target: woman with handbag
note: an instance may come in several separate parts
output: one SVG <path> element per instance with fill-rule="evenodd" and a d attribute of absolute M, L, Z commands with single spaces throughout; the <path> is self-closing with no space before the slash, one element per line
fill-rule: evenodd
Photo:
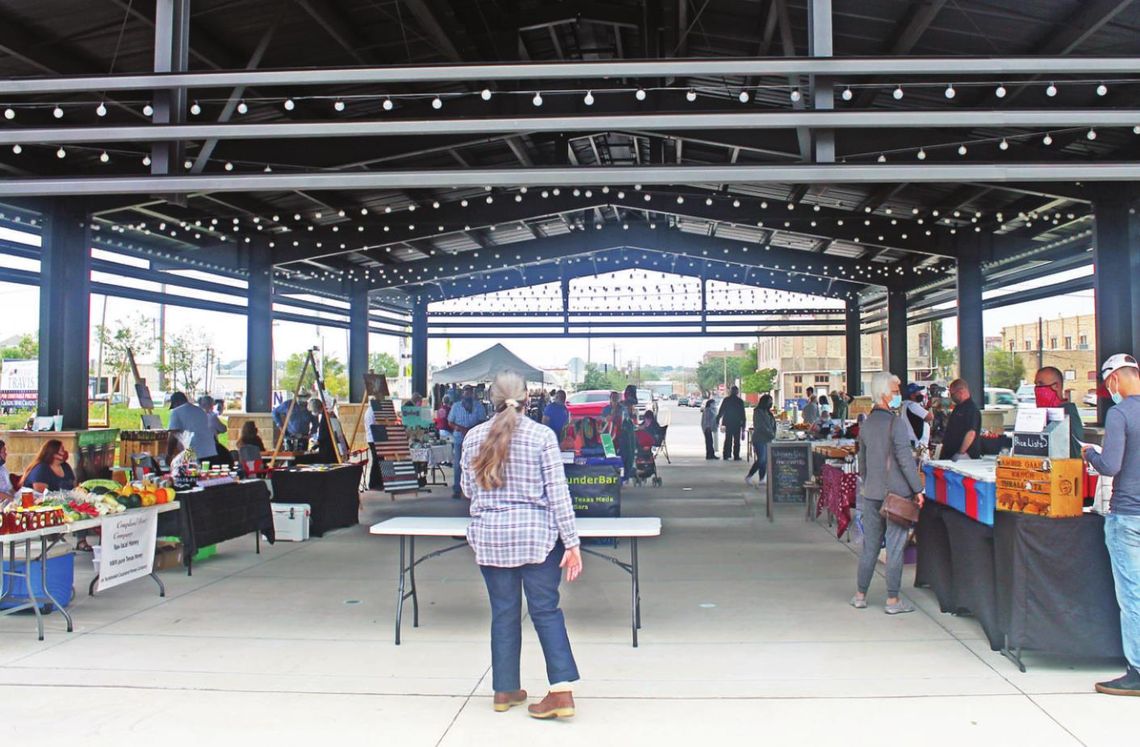
<path fill-rule="evenodd" d="M 889 372 L 878 372 L 872 378 L 869 391 L 875 406 L 861 426 L 859 436 L 859 473 L 862 479 L 864 537 L 857 578 L 857 591 L 849 604 L 859 610 L 867 607 L 866 595 L 875 570 L 881 544 L 885 533 L 887 553 L 887 597 L 884 611 L 890 615 L 914 612 L 914 607 L 899 596 L 905 547 L 910 526 L 917 521 L 918 511 L 924 503 L 923 484 L 920 479 L 906 424 L 898 425 L 899 418 L 891 411 L 901 406 L 900 379 Z"/>

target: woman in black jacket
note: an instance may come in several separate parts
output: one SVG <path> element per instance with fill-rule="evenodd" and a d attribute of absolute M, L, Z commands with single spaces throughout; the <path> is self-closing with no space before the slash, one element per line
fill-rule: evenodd
<path fill-rule="evenodd" d="M 775 418 L 771 411 L 773 401 L 771 395 L 765 394 L 760 399 L 753 412 L 753 430 L 752 439 L 755 455 L 755 459 L 745 479 L 746 484 L 752 485 L 752 475 L 759 474 L 757 485 L 766 479 L 767 457 L 768 444 L 775 438 L 776 428 Z"/>

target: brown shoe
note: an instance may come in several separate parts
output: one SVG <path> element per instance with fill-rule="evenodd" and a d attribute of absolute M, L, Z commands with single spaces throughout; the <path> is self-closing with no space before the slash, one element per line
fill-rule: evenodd
<path fill-rule="evenodd" d="M 575 716 L 575 706 L 572 692 L 549 692 L 541 702 L 528 706 L 529 715 L 537 719 L 568 718 Z"/>
<path fill-rule="evenodd" d="M 527 700 L 527 692 L 521 689 L 513 692 L 495 692 L 493 699 L 493 708 L 495 712 L 503 712 L 508 711 L 511 707 L 524 704 Z"/>

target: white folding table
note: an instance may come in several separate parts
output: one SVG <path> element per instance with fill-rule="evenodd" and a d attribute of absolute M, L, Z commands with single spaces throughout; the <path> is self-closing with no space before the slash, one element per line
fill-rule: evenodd
<path fill-rule="evenodd" d="M 386 520 L 370 527 L 370 534 L 398 537 L 400 542 L 400 562 L 395 620 L 395 644 L 400 645 L 403 603 L 410 597 L 413 603 L 413 627 L 419 626 L 418 597 L 415 576 L 415 567 L 426 560 L 466 546 L 466 530 L 471 521 L 470 517 L 401 517 Z M 629 539 L 631 559 L 627 562 L 586 547 L 581 548 L 584 553 L 605 559 L 629 573 L 631 577 L 631 620 L 632 646 L 638 647 L 638 630 L 641 626 L 638 545 L 639 538 L 660 536 L 661 520 L 656 517 L 633 518 L 581 518 L 576 520 L 579 538 Z M 460 540 L 458 543 L 426 554 L 419 558 L 415 556 L 416 537 L 442 537 Z"/>

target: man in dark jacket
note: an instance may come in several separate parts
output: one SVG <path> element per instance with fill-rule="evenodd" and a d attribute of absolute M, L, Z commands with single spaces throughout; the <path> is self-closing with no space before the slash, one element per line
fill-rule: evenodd
<path fill-rule="evenodd" d="M 734 461 L 741 461 L 740 450 L 741 432 L 746 421 L 744 401 L 739 396 L 739 388 L 733 385 L 728 396 L 722 401 L 716 420 L 725 427 L 725 439 L 723 449 L 723 459 L 727 461 L 730 457 L 730 451 Z"/>

